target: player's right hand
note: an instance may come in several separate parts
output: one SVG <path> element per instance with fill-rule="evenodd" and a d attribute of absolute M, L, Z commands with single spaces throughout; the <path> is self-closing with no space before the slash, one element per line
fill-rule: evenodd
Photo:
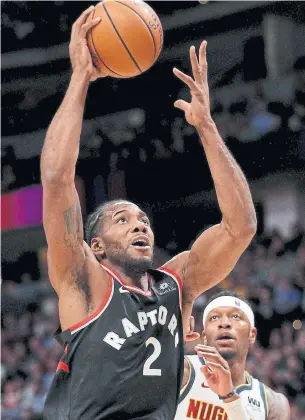
<path fill-rule="evenodd" d="M 94 66 L 90 52 L 87 43 L 86 36 L 88 31 L 97 24 L 99 23 L 100 17 L 93 18 L 94 12 L 94 6 L 90 6 L 89 8 L 84 11 L 74 23 L 72 27 L 71 38 L 69 47 L 69 51 L 73 72 L 74 73 L 84 74 L 88 76 L 88 80 L 94 81 L 98 78 L 107 76 Z"/>
<path fill-rule="evenodd" d="M 217 395 L 224 396 L 228 394 L 233 390 L 233 386 L 230 369 L 228 364 L 226 360 L 220 355 L 216 348 L 204 345 L 197 345 L 195 348 L 197 355 L 205 360 L 205 365 L 202 366 L 201 369 L 206 379 L 207 383 L 211 390 L 215 392 Z"/>

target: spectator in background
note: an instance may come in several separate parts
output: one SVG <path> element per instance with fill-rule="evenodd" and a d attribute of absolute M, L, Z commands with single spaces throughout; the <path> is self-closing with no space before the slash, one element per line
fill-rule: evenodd
<path fill-rule="evenodd" d="M 293 252 L 296 252 L 297 250 L 300 246 L 305 236 L 304 235 L 304 230 L 301 224 L 299 223 L 294 223 L 291 230 L 291 235 L 290 239 L 286 242 L 285 246 L 286 250 Z"/>
<path fill-rule="evenodd" d="M 302 295 L 301 304 L 301 309 L 304 314 L 305 312 L 305 266 L 300 264 L 297 269 L 294 281 L 295 287 L 299 290 Z M 304 344 L 305 346 L 305 342 L 304 340 Z"/>
<path fill-rule="evenodd" d="M 11 191 L 17 186 L 16 179 L 16 175 L 14 170 L 12 166 L 8 164 L 4 166 L 1 169 L 2 174 L 1 175 L 2 179 L 1 188 L 1 192 L 4 193 Z"/>
<path fill-rule="evenodd" d="M 302 272 L 304 277 L 305 275 L 305 243 L 303 240 L 302 243 L 298 249 L 297 252 L 297 263 L 298 267 Z"/>
<path fill-rule="evenodd" d="M 286 322 L 283 323 L 281 327 L 281 331 L 282 341 L 283 345 L 289 345 L 294 342 L 293 330 L 291 322 L 286 321 Z"/>
<path fill-rule="evenodd" d="M 290 129 L 297 134 L 297 154 L 299 159 L 305 160 L 305 56 L 303 56 L 298 58 L 294 66 L 295 73 L 296 77 L 295 82 L 295 91 L 292 106 L 292 115 L 289 120 L 288 124 Z"/>
<path fill-rule="evenodd" d="M 301 295 L 300 291 L 295 288 L 291 283 L 289 279 L 284 278 L 277 283 L 274 288 L 274 308 L 277 313 L 281 315 L 291 313 L 297 310 L 301 302 Z"/>
<path fill-rule="evenodd" d="M 185 125 L 185 121 L 184 119 L 180 117 L 176 117 L 173 121 L 171 128 L 171 135 L 173 140 L 172 145 L 172 150 L 177 153 L 184 153 L 185 147 L 184 143 L 183 128 L 184 123 Z"/>
<path fill-rule="evenodd" d="M 291 408 L 291 420 L 298 420 L 302 419 L 304 414 L 305 414 L 305 412 L 303 412 L 303 415 L 300 409 L 297 405 L 292 405 Z"/>
<path fill-rule="evenodd" d="M 296 61 L 294 65 L 294 68 L 296 76 L 296 83 L 295 88 L 296 96 L 299 92 L 301 94 L 303 98 L 304 99 L 300 101 L 300 103 L 302 102 L 305 106 L 305 56 L 300 56 Z"/>
<path fill-rule="evenodd" d="M 10 146 L 2 146 L 1 149 L 1 161 L 3 165 L 7 164 L 12 165 L 16 162 L 16 157 L 15 152 L 13 146 L 9 145 Z"/>
<path fill-rule="evenodd" d="M 273 131 L 276 131 L 280 126 L 280 118 L 271 113 L 267 109 L 267 105 L 263 98 L 257 97 L 250 100 L 249 113 L 249 130 L 248 134 L 250 140 L 257 140 L 263 136 Z"/>
<path fill-rule="evenodd" d="M 229 106 L 229 116 L 228 131 L 228 135 L 237 139 L 241 142 L 247 142 L 249 139 L 248 132 L 249 130 L 247 114 L 247 102 L 245 98 L 240 101 L 233 103 Z"/>
<path fill-rule="evenodd" d="M 117 152 L 113 152 L 110 157 L 110 172 L 108 176 L 107 184 L 108 190 L 108 200 L 112 200 L 120 198 L 125 200 L 127 196 L 126 192 L 125 175 L 125 171 L 122 163 L 123 159 L 121 157 Z"/>
<path fill-rule="evenodd" d="M 229 117 L 226 110 L 225 110 L 223 105 L 216 101 L 211 112 L 212 115 L 216 125 L 217 125 L 220 135 L 225 141 L 228 135 L 228 127 Z"/>
<path fill-rule="evenodd" d="M 274 311 L 272 303 L 272 296 L 270 288 L 264 286 L 258 288 L 258 305 L 256 305 L 256 319 L 259 337 L 259 340 L 263 347 L 267 347 L 269 343 L 269 337 L 273 327 L 272 319 L 274 315 Z"/>
<path fill-rule="evenodd" d="M 268 254 L 271 258 L 278 257 L 284 255 L 285 251 L 285 244 L 283 239 L 281 235 L 278 231 L 274 231 L 272 235 L 270 243 L 268 247 Z"/>
<path fill-rule="evenodd" d="M 270 320 L 273 316 L 274 312 L 272 304 L 272 296 L 270 288 L 263 286 L 263 287 L 259 289 L 259 297 L 258 295 L 259 301 L 259 305 L 257 305 L 256 310 L 259 315 L 266 321 Z"/>

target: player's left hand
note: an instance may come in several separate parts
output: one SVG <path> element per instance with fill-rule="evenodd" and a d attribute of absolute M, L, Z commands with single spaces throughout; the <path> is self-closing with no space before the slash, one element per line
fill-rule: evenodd
<path fill-rule="evenodd" d="M 185 116 L 188 123 L 197 127 L 201 126 L 203 124 L 207 124 L 212 122 L 210 111 L 209 88 L 207 78 L 207 68 L 206 51 L 207 41 L 202 41 L 199 51 L 199 63 L 194 46 L 190 47 L 190 56 L 193 78 L 187 75 L 175 68 L 173 70 L 175 75 L 185 83 L 189 87 L 192 98 L 191 102 L 189 103 L 183 100 L 177 100 L 174 104 L 175 107 L 180 109 L 185 112 Z"/>
<path fill-rule="evenodd" d="M 195 327 L 195 323 L 194 318 L 192 315 L 190 318 L 190 323 L 188 331 L 186 333 L 184 338 L 185 342 L 188 342 L 196 340 L 200 338 L 200 334 L 199 333 L 194 331 Z"/>
<path fill-rule="evenodd" d="M 204 358 L 206 364 L 201 367 L 201 371 L 202 371 L 206 379 L 208 385 L 212 391 L 218 395 L 223 396 L 228 394 L 232 391 L 234 387 L 232 382 L 231 373 L 227 362 L 219 353 L 216 348 L 208 346 L 202 345 L 198 345 L 194 348 L 198 356 Z"/>

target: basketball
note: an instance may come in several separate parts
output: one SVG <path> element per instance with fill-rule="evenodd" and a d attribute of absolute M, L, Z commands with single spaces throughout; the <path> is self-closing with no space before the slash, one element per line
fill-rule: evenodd
<path fill-rule="evenodd" d="M 106 0 L 96 4 L 94 12 L 94 17 L 101 17 L 100 22 L 88 32 L 87 40 L 89 49 L 95 66 L 108 75 L 117 78 L 127 78 L 136 76 L 141 74 L 150 68 L 157 59 L 160 54 L 163 43 L 163 31 L 161 23 L 157 15 L 151 7 L 141 0 Z"/>

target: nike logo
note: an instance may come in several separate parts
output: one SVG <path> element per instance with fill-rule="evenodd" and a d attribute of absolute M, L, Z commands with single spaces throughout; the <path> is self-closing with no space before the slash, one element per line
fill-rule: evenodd
<path fill-rule="evenodd" d="M 129 291 L 125 289 L 121 286 L 119 289 L 120 293 L 131 293 Z"/>
<path fill-rule="evenodd" d="M 202 383 L 201 386 L 204 388 L 208 388 L 210 387 L 204 384 L 206 383 Z"/>

